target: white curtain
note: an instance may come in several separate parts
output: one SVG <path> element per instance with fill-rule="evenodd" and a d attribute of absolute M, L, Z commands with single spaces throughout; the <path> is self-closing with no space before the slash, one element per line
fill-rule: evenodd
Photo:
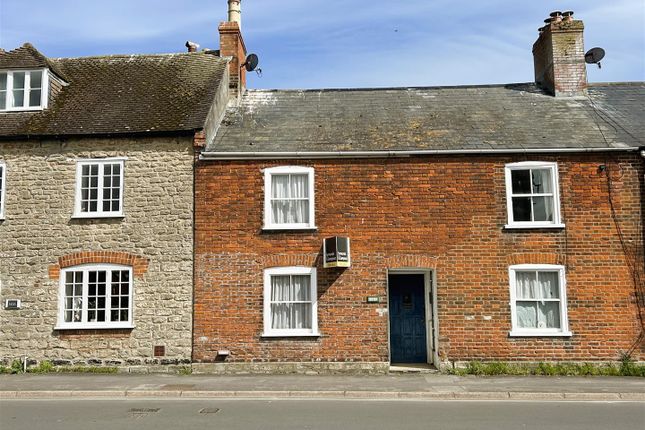
<path fill-rule="evenodd" d="M 272 219 L 274 224 L 297 223 L 309 223 L 309 217 L 308 174 L 299 174 L 297 175 L 272 175 L 271 192 Z"/>
<path fill-rule="evenodd" d="M 559 298 L 559 276 L 557 272 L 516 272 L 516 296 L 517 300 L 516 304 L 517 322 L 518 326 L 522 328 L 560 328 L 560 305 L 559 301 L 546 301 L 542 299 L 555 299 Z"/>
<path fill-rule="evenodd" d="M 553 193 L 552 184 L 551 173 L 551 169 L 540 169 L 538 170 L 535 169 L 531 170 L 532 176 L 533 189 L 532 194 Z"/>
<path fill-rule="evenodd" d="M 271 276 L 271 327 L 275 329 L 307 329 L 312 327 L 312 323 L 310 277 L 306 275 L 283 276 Z"/>
<path fill-rule="evenodd" d="M 532 177 L 532 194 L 553 194 L 553 185 L 551 169 L 536 169 L 531 171 Z M 537 196 L 532 198 L 533 202 L 533 209 L 534 217 L 533 221 L 553 221 L 553 217 L 554 213 L 553 208 L 553 196 Z"/>

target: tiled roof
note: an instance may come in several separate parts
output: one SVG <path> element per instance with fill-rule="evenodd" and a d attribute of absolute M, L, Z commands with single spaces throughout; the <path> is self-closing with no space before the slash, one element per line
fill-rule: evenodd
<path fill-rule="evenodd" d="M 42 67 L 38 55 L 58 69 L 67 83 L 46 110 L 34 113 L 20 112 L 0 112 L 0 138 L 106 134 L 123 134 L 153 132 L 174 132 L 195 130 L 203 127 L 217 89 L 225 73 L 226 61 L 214 55 L 205 52 L 150 55 L 121 55 L 94 57 L 47 59 L 29 45 L 10 52 L 0 52 L 0 68 Z"/>
<path fill-rule="evenodd" d="M 239 108 L 229 110 L 215 139 L 207 148 L 207 152 L 309 152 L 411 150 L 547 150 L 551 148 L 625 148 L 645 146 L 645 83 L 592 85 L 586 98 L 557 98 L 543 93 L 532 84 L 521 84 L 453 87 L 337 90 L 251 90 L 246 93 Z"/>

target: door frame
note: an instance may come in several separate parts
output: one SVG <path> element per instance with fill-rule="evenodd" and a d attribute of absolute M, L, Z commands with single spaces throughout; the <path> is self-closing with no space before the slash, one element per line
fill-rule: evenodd
<path fill-rule="evenodd" d="M 387 324 L 388 346 L 388 360 L 391 365 L 391 320 L 389 312 L 390 302 L 390 290 L 389 279 L 390 275 L 415 274 L 420 274 L 424 275 L 424 291 L 425 313 L 426 333 L 427 363 L 437 366 L 439 362 L 438 347 L 438 329 L 437 302 L 436 273 L 434 269 L 414 268 L 404 268 L 392 269 L 388 268 L 386 272 L 386 294 L 388 314 Z"/>

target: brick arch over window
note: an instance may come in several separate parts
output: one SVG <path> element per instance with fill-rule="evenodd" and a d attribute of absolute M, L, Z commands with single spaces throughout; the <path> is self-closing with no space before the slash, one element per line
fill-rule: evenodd
<path fill-rule="evenodd" d="M 438 257 L 422 255 L 402 254 L 395 254 L 390 256 L 385 257 L 385 266 L 389 269 L 411 268 L 428 269 L 436 269 Z"/>
<path fill-rule="evenodd" d="M 261 265 L 263 268 L 280 267 L 292 267 L 296 266 L 307 267 L 312 267 L 317 266 L 318 254 L 306 254 L 274 254 L 261 259 Z"/>
<path fill-rule="evenodd" d="M 508 256 L 508 265 L 529 264 L 540 264 L 563 265 L 565 264 L 565 257 L 561 255 L 553 253 L 516 253 Z"/>
<path fill-rule="evenodd" d="M 149 260 L 148 258 L 124 252 L 110 251 L 83 251 L 69 254 L 59 257 L 58 262 L 49 266 L 49 277 L 53 280 L 58 280 L 60 275 L 60 270 L 69 267 L 85 264 L 115 264 L 129 266 L 133 267 L 133 273 L 135 278 L 140 278 L 148 271 Z"/>

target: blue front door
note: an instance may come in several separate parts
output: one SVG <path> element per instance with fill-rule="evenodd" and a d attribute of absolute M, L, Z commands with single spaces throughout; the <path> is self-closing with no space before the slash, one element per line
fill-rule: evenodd
<path fill-rule="evenodd" d="M 424 274 L 394 274 L 389 276 L 389 299 L 390 333 L 391 363 L 427 363 L 425 300 Z"/>

